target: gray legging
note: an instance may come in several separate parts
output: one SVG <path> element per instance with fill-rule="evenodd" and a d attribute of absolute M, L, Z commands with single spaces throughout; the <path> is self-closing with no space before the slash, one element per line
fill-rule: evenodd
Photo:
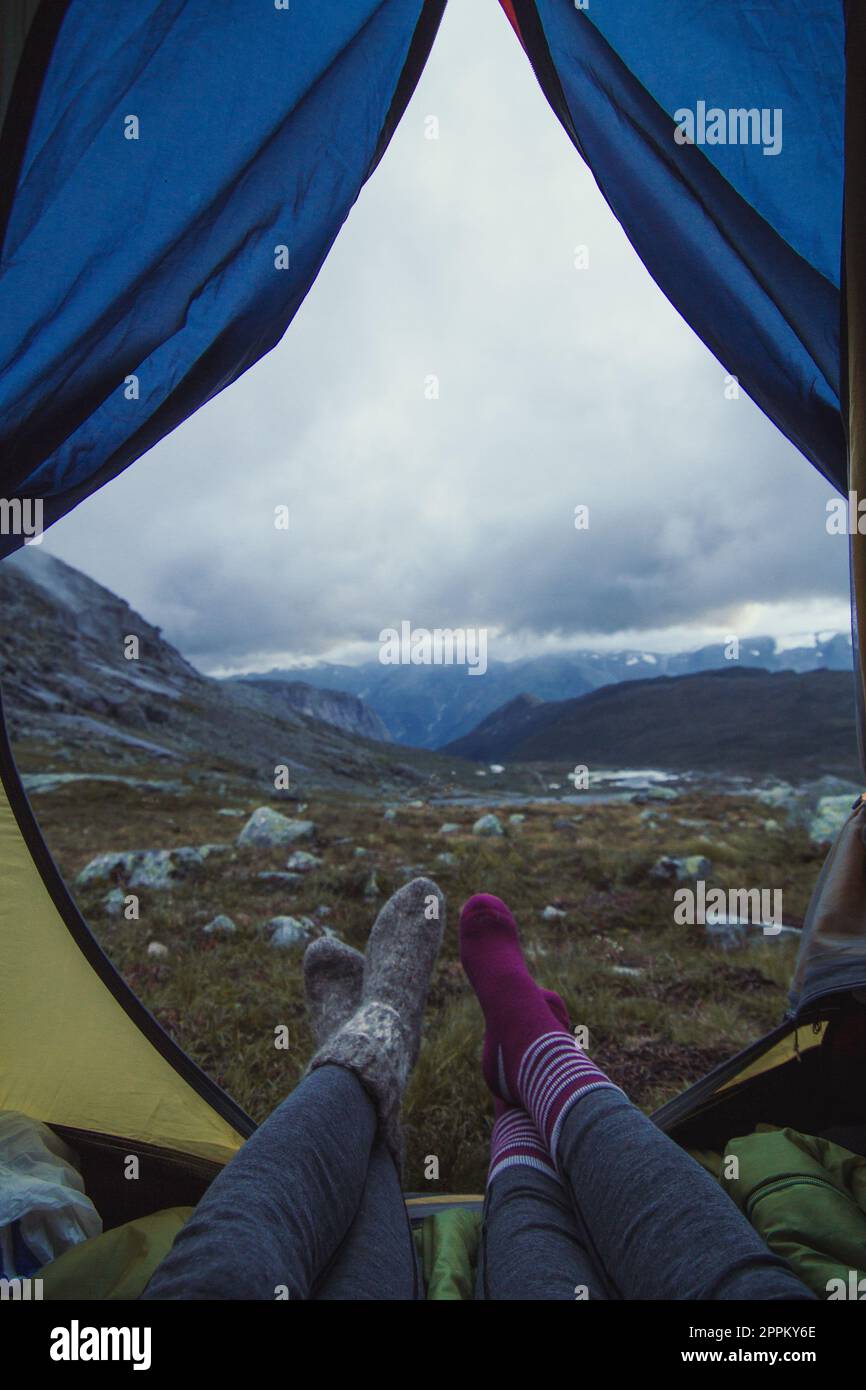
<path fill-rule="evenodd" d="M 568 1115 L 559 1140 L 563 1183 L 526 1166 L 504 1170 L 488 1190 L 476 1296 L 486 1299 L 809 1299 L 814 1297 L 782 1260 L 773 1255 L 717 1183 L 619 1092 L 598 1091 L 581 1098 Z M 142 1296 L 147 1299 L 230 1299 L 414 1300 L 424 1296 L 396 1167 L 378 1138 L 374 1106 L 355 1076 L 342 1068 L 327 1065 L 305 1079 L 258 1130 L 212 1184 Z"/>

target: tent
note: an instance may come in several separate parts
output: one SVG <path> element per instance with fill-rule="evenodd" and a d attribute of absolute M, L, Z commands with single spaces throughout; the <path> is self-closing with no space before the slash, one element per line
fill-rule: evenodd
<path fill-rule="evenodd" d="M 420 76 L 446 0 L 268 0 L 216 7 L 207 0 L 7 0 L 0 17 L 0 166 L 0 463 L 3 515 L 0 556 L 22 544 L 15 509 L 40 501 L 48 526 L 128 466 L 271 348 L 289 326 L 367 178 L 375 171 Z M 650 273 L 723 365 L 821 474 L 841 493 L 866 489 L 866 251 L 863 244 L 866 171 L 866 23 L 860 6 L 835 0 L 699 5 L 683 0 L 500 0 L 549 102 Z M 82 1154 L 86 1183 L 108 1226 L 162 1206 L 193 1202 L 253 1129 L 251 1121 L 163 1032 L 100 950 L 50 858 L 3 735 L 0 747 L 0 1109 L 17 1109 L 53 1125 Z M 857 802 L 822 871 L 808 915 L 787 1019 L 659 1112 L 656 1121 L 683 1142 L 710 1144 L 750 1119 L 778 1120 L 806 1130 L 864 1120 L 862 1086 L 849 1083 L 864 1054 L 859 1026 L 866 1002 L 866 805 Z M 866 594 L 865 542 L 851 536 L 855 619 Z M 131 1150 L 143 1156 L 141 1181 L 122 1182 L 120 1158 Z M 862 710 L 863 645 L 854 693 Z"/>

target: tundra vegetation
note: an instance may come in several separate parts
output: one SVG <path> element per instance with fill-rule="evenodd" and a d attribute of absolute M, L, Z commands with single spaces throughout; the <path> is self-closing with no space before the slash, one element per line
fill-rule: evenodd
<path fill-rule="evenodd" d="M 479 1070 L 483 1020 L 457 959 L 457 924 L 461 902 L 478 889 L 496 892 L 514 907 L 536 979 L 563 994 L 573 1023 L 588 1029 L 593 1055 L 649 1112 L 782 1018 L 797 947 L 795 932 L 767 938 L 755 931 L 739 949 L 721 950 L 702 925 L 678 925 L 674 919 L 676 884 L 651 873 L 662 856 L 709 860 L 708 886 L 724 889 L 758 884 L 783 891 L 786 924 L 800 924 L 824 852 L 806 833 L 753 797 L 695 787 L 666 802 L 573 805 L 540 801 L 498 811 L 503 835 L 473 834 L 479 806 L 433 805 L 419 796 L 385 802 L 379 797 L 312 790 L 302 807 L 273 801 L 274 810 L 314 823 L 296 847 L 237 846 L 237 836 L 263 797 L 253 783 L 229 777 L 219 793 L 193 782 L 147 791 L 106 782 L 70 782 L 33 798 L 46 838 L 98 939 L 147 1006 L 183 1048 L 260 1122 L 298 1081 L 312 1046 L 304 1015 L 301 969 L 303 942 L 284 929 L 273 947 L 266 923 L 291 917 L 313 936 L 327 929 L 362 950 L 379 905 L 404 881 L 421 873 L 436 879 L 448 898 L 448 924 L 427 1010 L 424 1044 L 407 1099 L 408 1187 L 417 1190 L 482 1190 L 492 1110 Z M 96 856 L 109 851 L 223 845 L 169 887 L 137 889 L 138 918 L 128 919 L 120 905 L 123 873 L 75 887 L 78 874 Z M 45 768 L 47 751 L 30 748 L 26 762 Z M 139 767 L 140 777 L 165 778 L 163 767 Z M 427 1179 L 429 1155 L 438 1158 L 438 1182 Z M 205 931 L 221 916 L 236 928 Z"/>

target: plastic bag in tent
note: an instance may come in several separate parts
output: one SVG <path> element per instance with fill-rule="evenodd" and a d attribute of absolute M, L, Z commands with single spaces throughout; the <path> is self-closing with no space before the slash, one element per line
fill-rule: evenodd
<path fill-rule="evenodd" d="M 71 1246 L 101 1233 L 102 1222 L 92 1202 L 85 1193 L 81 1176 L 72 1161 L 73 1154 L 50 1129 L 20 1113 L 0 1111 L 0 1275 L 4 1278 L 28 1278 Z"/>

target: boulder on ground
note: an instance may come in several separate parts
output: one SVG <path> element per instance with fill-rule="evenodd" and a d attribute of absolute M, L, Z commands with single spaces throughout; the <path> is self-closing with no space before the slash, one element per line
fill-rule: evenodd
<path fill-rule="evenodd" d="M 203 933 L 210 936 L 235 934 L 238 931 L 236 925 L 230 917 L 224 914 L 218 914 L 202 928 Z"/>
<path fill-rule="evenodd" d="M 105 913 L 110 917 L 118 917 L 122 914 L 125 903 L 126 896 L 122 888 L 114 888 L 109 891 L 103 899 L 102 905 Z"/>
<path fill-rule="evenodd" d="M 169 950 L 167 946 L 157 941 L 151 941 L 147 947 L 147 955 L 152 958 L 157 959 L 166 959 L 169 955 Z"/>
<path fill-rule="evenodd" d="M 271 871 L 256 873 L 256 880 L 268 889 L 275 890 L 281 889 L 290 890 L 296 888 L 302 881 L 302 874 L 295 872 Z"/>
<path fill-rule="evenodd" d="M 747 945 L 751 947 L 783 938 L 800 938 L 801 932 L 796 928 L 785 925 L 775 925 L 759 921 L 753 921 L 746 917 L 733 916 L 723 911 L 708 913 L 705 929 L 709 942 L 718 948 L 724 950 L 737 949 Z"/>
<path fill-rule="evenodd" d="M 77 883 L 83 887 L 117 878 L 122 879 L 130 888 L 166 889 L 174 887 L 187 876 L 190 871 L 205 863 L 199 851 L 191 846 L 172 850 L 152 850 L 117 852 L 100 855 L 89 862 L 77 877 Z"/>
<path fill-rule="evenodd" d="M 560 920 L 566 917 L 566 912 L 551 905 L 547 905 L 543 910 L 541 914 L 543 920 L 550 922 Z"/>
<path fill-rule="evenodd" d="M 254 811 L 239 834 L 237 842 L 239 846 L 258 848 L 284 848 L 298 840 L 312 837 L 315 833 L 315 826 L 312 821 L 292 820 L 269 807 L 263 805 Z"/>
<path fill-rule="evenodd" d="M 479 818 L 474 824 L 472 828 L 472 833 L 477 836 L 486 837 L 499 837 L 504 835 L 504 830 L 498 817 L 493 813 L 487 813 Z"/>
<path fill-rule="evenodd" d="M 312 870 L 321 866 L 322 862 L 321 858 L 307 851 L 298 851 L 292 853 L 286 861 L 286 869 L 302 873 Z"/>
<path fill-rule="evenodd" d="M 201 867 L 204 861 L 198 850 L 191 847 L 183 847 L 173 850 L 151 851 L 144 852 L 137 856 L 127 880 L 129 888 L 167 889 L 174 887 L 186 877 L 193 870 Z"/>
<path fill-rule="evenodd" d="M 853 799 L 849 792 L 841 795 L 823 796 L 818 800 L 815 812 L 808 820 L 808 829 L 811 840 L 817 845 L 833 840 L 852 812 Z"/>
<path fill-rule="evenodd" d="M 668 883 L 675 882 L 685 882 L 709 877 L 712 872 L 712 862 L 703 856 L 696 855 L 683 858 L 663 855 L 649 870 L 649 877 L 655 881 Z"/>
<path fill-rule="evenodd" d="M 444 835 L 452 834 L 459 832 L 461 828 L 458 823 L 450 822 L 445 822 L 440 828 L 438 833 Z"/>
<path fill-rule="evenodd" d="M 798 798 L 794 787 L 787 783 L 778 782 L 757 792 L 757 799 L 767 806 L 780 808 L 787 803 L 792 803 Z"/>
<path fill-rule="evenodd" d="M 305 945 L 311 938 L 312 933 L 305 921 L 291 916 L 277 916 L 266 923 L 263 929 L 265 933 L 269 938 L 269 945 L 276 949 L 287 949 Z"/>
<path fill-rule="evenodd" d="M 672 801 L 678 799 L 678 793 L 672 788 L 664 786 L 654 786 L 633 794 L 629 800 L 634 804 L 643 804 L 650 802 Z"/>

